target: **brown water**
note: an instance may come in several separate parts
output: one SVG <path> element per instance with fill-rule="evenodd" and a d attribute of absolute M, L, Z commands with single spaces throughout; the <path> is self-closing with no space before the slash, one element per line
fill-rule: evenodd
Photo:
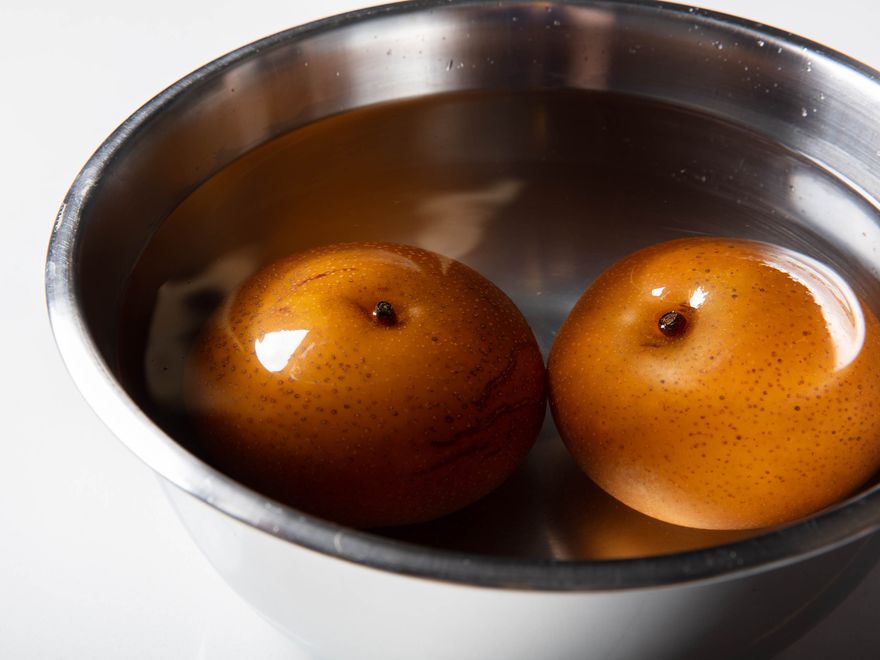
<path fill-rule="evenodd" d="M 600 93 L 547 91 L 527 93 L 460 93 L 354 111 L 306 126 L 247 154 L 199 187 L 160 226 L 131 275 L 122 323 L 121 360 L 127 386 L 140 405 L 170 434 L 195 450 L 182 404 L 181 365 L 198 328 L 220 300 L 263 264 L 294 251 L 337 241 L 390 240 L 417 245 L 466 262 L 503 288 L 526 315 L 546 355 L 555 334 L 575 300 L 595 276 L 620 257 L 647 244 L 688 235 L 715 234 L 767 240 L 811 254 L 838 268 L 875 308 L 878 298 L 876 251 L 880 243 L 876 209 L 828 173 L 774 143 L 732 125 L 692 112 L 645 100 Z M 509 482 L 482 502 L 442 520 L 385 534 L 441 547 L 514 556 L 580 558 L 638 556 L 706 546 L 754 534 L 681 529 L 643 516 L 609 498 L 582 476 L 567 457 L 549 417 L 531 458 Z"/>

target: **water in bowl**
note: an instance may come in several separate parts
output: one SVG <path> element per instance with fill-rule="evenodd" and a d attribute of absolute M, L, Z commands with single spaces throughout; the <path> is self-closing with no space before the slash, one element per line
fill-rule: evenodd
<path fill-rule="evenodd" d="M 182 364 L 200 326 L 222 299 L 261 265 L 298 250 L 338 241 L 387 240 L 417 245 L 464 261 L 503 288 L 527 317 L 545 354 L 571 306 L 599 273 L 623 255 L 658 241 L 692 235 L 722 235 L 770 241 L 814 256 L 840 270 L 876 311 L 880 297 L 877 249 L 880 244 L 878 211 L 870 202 L 831 173 L 768 138 L 690 110 L 643 99 L 598 92 L 548 91 L 455 93 L 355 110 L 305 126 L 250 152 L 201 185 L 159 226 L 130 276 L 122 322 L 120 361 L 126 387 L 141 407 L 182 444 L 198 452 L 182 401 Z M 704 531 L 677 527 L 643 516 L 610 498 L 581 474 L 567 456 L 549 416 L 531 457 L 505 485 L 479 503 L 439 521 L 376 533 L 436 547 L 508 556 L 574 559 L 642 556 L 704 547 L 761 533 Z"/>

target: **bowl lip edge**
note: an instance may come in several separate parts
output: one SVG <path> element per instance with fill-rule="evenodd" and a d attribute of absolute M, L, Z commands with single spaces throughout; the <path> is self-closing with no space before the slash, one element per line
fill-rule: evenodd
<path fill-rule="evenodd" d="M 855 498 L 776 531 L 729 544 L 672 554 L 628 559 L 589 560 L 519 559 L 451 552 L 382 537 L 370 532 L 350 529 L 279 504 L 230 479 L 182 448 L 143 414 L 117 382 L 91 338 L 79 308 L 78 282 L 73 267 L 81 215 L 103 174 L 128 138 L 198 81 L 210 78 L 259 52 L 313 34 L 380 17 L 433 9 L 489 5 L 479 0 L 415 0 L 360 9 L 283 30 L 236 49 L 196 69 L 154 96 L 125 120 L 97 149 L 76 177 L 59 209 L 48 247 L 44 277 L 46 302 L 56 343 L 70 375 L 89 404 L 120 441 L 170 483 L 221 512 L 259 530 L 326 555 L 388 572 L 473 586 L 537 590 L 588 591 L 656 587 L 731 577 L 798 561 L 867 536 L 880 526 L 880 487 L 874 487 Z M 877 82 L 877 71 L 827 47 L 782 30 L 728 14 L 671 3 L 640 0 L 559 0 L 543 4 L 562 6 L 624 6 L 642 10 L 671 11 L 757 33 L 818 52 Z M 161 467 L 147 457 L 146 443 L 161 443 Z M 140 427 L 140 441 L 125 440 L 133 426 Z M 183 469 L 166 465 L 170 460 L 187 462 Z M 515 0 L 503 5 L 532 4 L 525 0 Z"/>

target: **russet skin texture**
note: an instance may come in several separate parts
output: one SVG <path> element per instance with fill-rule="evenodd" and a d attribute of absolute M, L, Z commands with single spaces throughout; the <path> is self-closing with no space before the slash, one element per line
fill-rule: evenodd
<path fill-rule="evenodd" d="M 744 529 L 780 524 L 810 514 L 851 494 L 880 468 L 880 338 L 877 319 L 836 274 L 811 259 L 772 245 L 731 239 L 695 238 L 661 243 L 628 256 L 604 273 L 581 297 L 556 337 L 548 363 L 551 407 L 562 437 L 581 469 L 610 494 L 643 513 L 679 525 L 712 529 Z M 658 323 L 670 311 L 678 314 L 666 318 L 667 335 Z"/>
<path fill-rule="evenodd" d="M 488 493 L 505 480 L 532 447 L 545 415 L 545 370 L 535 338 L 522 315 L 506 295 L 479 274 L 459 262 L 413 247 L 384 243 L 350 243 L 320 248 L 286 258 L 261 270 L 227 300 L 207 323 L 188 360 L 186 397 L 206 458 L 234 477 L 283 502 L 343 524 L 372 527 L 425 521 L 459 509 Z"/>

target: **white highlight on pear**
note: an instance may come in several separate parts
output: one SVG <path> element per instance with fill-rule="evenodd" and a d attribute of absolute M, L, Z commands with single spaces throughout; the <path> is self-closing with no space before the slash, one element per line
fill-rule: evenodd
<path fill-rule="evenodd" d="M 283 330 L 266 333 L 262 338 L 255 341 L 254 347 L 256 356 L 265 369 L 273 373 L 283 370 L 288 364 L 291 358 L 307 335 L 309 331 L 304 329 L 297 330 Z"/>

